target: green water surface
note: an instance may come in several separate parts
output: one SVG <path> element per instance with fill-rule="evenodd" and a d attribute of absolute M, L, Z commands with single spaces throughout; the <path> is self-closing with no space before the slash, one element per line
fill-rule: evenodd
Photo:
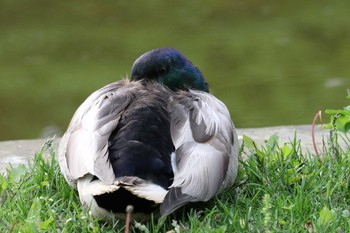
<path fill-rule="evenodd" d="M 211 91 L 227 105 L 237 127 L 257 127 L 296 124 L 310 124 L 317 111 L 329 108 L 340 108 L 348 104 L 346 89 L 350 87 L 350 1 L 345 0 L 247 1 L 165 1 L 161 0 L 105 1 L 0 0 L 0 140 L 35 138 L 52 133 L 63 133 L 78 105 L 93 91 L 128 74 L 134 60 L 144 52 L 157 47 L 175 47 L 184 53 L 204 74 L 210 86 Z"/>

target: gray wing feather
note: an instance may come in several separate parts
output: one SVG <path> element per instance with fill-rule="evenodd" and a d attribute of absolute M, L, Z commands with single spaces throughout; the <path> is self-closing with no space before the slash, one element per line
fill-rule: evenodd
<path fill-rule="evenodd" d="M 189 202 L 203 201 L 207 201 L 215 195 L 220 190 L 228 186 L 232 185 L 237 173 L 238 143 L 235 129 L 226 106 L 211 94 L 195 91 L 181 92 L 178 96 L 175 95 L 169 107 L 171 114 L 171 128 L 172 138 L 176 149 L 175 154 L 175 163 L 173 164 L 174 174 L 174 181 L 161 207 L 162 214 L 166 215 L 185 204 Z M 231 179 L 229 182 L 225 179 Z"/>
<path fill-rule="evenodd" d="M 66 132 L 61 141 L 58 154 L 60 166 L 63 173 L 67 180 L 71 185 L 76 186 L 76 180 L 87 174 L 91 174 L 96 176 L 103 182 L 107 184 L 112 184 L 115 179 L 113 170 L 108 159 L 108 138 L 117 125 L 121 114 L 133 99 L 140 85 L 136 82 L 131 83 L 126 80 L 110 84 L 91 94 L 83 104 L 76 111 Z"/>

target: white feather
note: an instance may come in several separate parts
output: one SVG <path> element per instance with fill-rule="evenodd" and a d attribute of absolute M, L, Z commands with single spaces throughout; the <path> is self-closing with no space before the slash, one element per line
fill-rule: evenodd
<path fill-rule="evenodd" d="M 163 202 L 164 198 L 168 191 L 161 187 L 161 186 L 150 183 L 147 182 L 142 185 L 132 186 L 125 186 L 124 188 L 132 193 L 137 196 L 145 199 L 154 201 L 154 202 L 159 204 Z"/>

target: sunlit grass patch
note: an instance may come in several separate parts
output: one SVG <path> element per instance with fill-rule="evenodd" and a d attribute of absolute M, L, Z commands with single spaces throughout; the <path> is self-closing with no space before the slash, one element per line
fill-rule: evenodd
<path fill-rule="evenodd" d="M 220 195 L 200 209 L 182 210 L 176 215 L 169 216 L 165 219 L 153 219 L 148 222 L 132 223 L 131 232 L 137 232 L 297 232 L 350 232 L 350 154 L 340 148 L 338 157 L 332 157 L 331 152 L 338 144 L 332 145 L 332 149 L 322 156 L 307 155 L 302 152 L 299 141 L 295 139 L 280 145 L 278 136 L 274 135 L 263 145 L 258 148 L 250 138 L 244 137 L 242 149 L 247 156 L 246 160 L 240 162 L 240 171 L 234 188 Z M 76 191 L 69 187 L 60 172 L 53 147 L 48 142 L 36 156 L 29 168 L 22 166 L 9 169 L 6 175 L 0 176 L 0 232 L 124 232 L 124 223 L 116 221 L 104 222 L 92 217 L 89 212 L 82 209 Z"/>
<path fill-rule="evenodd" d="M 243 230 L 255 232 L 263 231 L 268 232 L 298 232 L 306 229 L 310 232 L 334 232 L 340 229 L 346 232 L 350 230 L 350 223 L 347 217 L 350 209 L 350 155 L 345 153 L 338 145 L 334 145 L 340 152 L 340 156 L 336 158 L 331 156 L 332 148 L 323 157 L 311 156 L 301 153 L 300 143 L 296 140 L 286 143 L 282 147 L 278 146 L 277 137 L 273 135 L 266 144 L 260 149 L 252 144 L 251 153 L 241 165 L 241 172 L 246 180 L 245 185 L 240 187 L 241 191 L 235 198 L 239 201 L 243 208 L 241 216 L 244 228 L 235 230 Z M 245 139 L 246 144 L 252 143 L 250 139 Z"/>

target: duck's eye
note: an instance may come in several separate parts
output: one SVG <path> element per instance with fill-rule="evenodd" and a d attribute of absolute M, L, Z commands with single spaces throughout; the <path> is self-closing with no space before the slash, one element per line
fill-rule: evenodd
<path fill-rule="evenodd" d="M 159 74 L 165 74 L 167 72 L 167 68 L 165 67 L 161 67 L 159 71 Z"/>

